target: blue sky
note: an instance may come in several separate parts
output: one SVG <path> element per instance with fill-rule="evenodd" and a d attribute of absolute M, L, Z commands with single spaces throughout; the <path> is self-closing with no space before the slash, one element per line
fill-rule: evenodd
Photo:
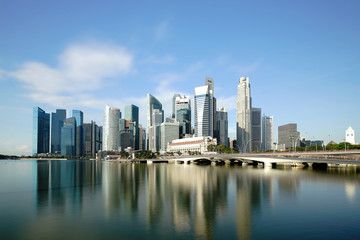
<path fill-rule="evenodd" d="M 124 110 L 124 105 L 133 104 L 140 106 L 140 122 L 146 127 L 146 94 L 151 93 L 163 103 L 166 116 L 171 114 L 171 97 L 175 92 L 193 96 L 195 87 L 203 85 L 206 76 L 214 78 L 218 107 L 225 106 L 229 113 L 229 136 L 235 136 L 235 110 L 238 79 L 243 76 L 250 78 L 253 107 L 262 107 L 262 113 L 274 116 L 274 136 L 277 140 L 277 126 L 289 123 L 297 123 L 302 136 L 312 139 L 343 141 L 347 127 L 351 125 L 355 129 L 356 141 L 360 143 L 360 114 L 357 106 L 360 101 L 360 24 L 360 1 L 158 1 L 31 1 L 1 0 L 0 5 L 0 110 L 1 117 L 0 153 L 13 154 L 31 154 L 32 106 L 39 106 L 49 113 L 58 108 L 79 109 L 84 112 L 85 122 L 93 120 L 102 125 L 103 111 L 105 104 Z"/>

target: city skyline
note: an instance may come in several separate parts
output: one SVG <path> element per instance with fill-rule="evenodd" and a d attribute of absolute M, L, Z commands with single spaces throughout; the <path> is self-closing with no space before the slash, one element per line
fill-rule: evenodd
<path fill-rule="evenodd" d="M 47 112 L 62 108 L 83 110 L 85 122 L 94 121 L 101 125 L 105 105 L 119 108 L 123 113 L 126 105 L 133 104 L 139 107 L 139 123 L 146 127 L 146 94 L 150 93 L 162 103 L 166 118 L 172 114 L 172 96 L 176 93 L 192 97 L 190 102 L 194 103 L 193 92 L 195 87 L 202 85 L 204 77 L 212 77 L 216 83 L 214 91 L 218 107 L 224 107 L 228 110 L 229 128 L 229 137 L 236 137 L 236 100 L 238 78 L 250 77 L 253 106 L 261 107 L 263 113 L 274 116 L 274 139 L 277 135 L 277 127 L 289 123 L 297 123 L 300 134 L 310 140 L 321 139 L 326 143 L 332 140 L 339 142 L 345 138 L 345 130 L 351 125 L 357 132 L 360 128 L 360 114 L 355 107 L 360 97 L 356 91 L 360 89 L 359 46 L 360 34 L 356 30 L 360 20 L 356 10 L 360 5 L 357 1 L 348 1 L 346 5 L 341 1 L 303 1 L 299 3 L 277 2 L 244 3 L 195 3 L 191 5 L 164 2 L 158 3 L 114 3 L 101 5 L 77 2 L 70 10 L 64 3 L 54 4 L 43 2 L 36 5 L 21 1 L 22 8 L 12 1 L 4 1 L 0 13 L 4 21 L 0 21 L 0 29 L 4 37 L 0 39 L 0 77 L 1 101 L 0 108 L 2 128 L 0 152 L 6 154 L 31 154 L 32 134 L 32 107 L 37 106 Z M 210 14 L 217 18 L 206 18 Z M 63 15 L 72 15 L 65 19 Z"/>

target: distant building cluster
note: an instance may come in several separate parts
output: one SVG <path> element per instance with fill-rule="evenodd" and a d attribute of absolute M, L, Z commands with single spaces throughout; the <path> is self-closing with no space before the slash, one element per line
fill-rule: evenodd
<path fill-rule="evenodd" d="M 33 138 L 32 155 L 35 156 L 45 154 L 67 156 L 95 156 L 96 152 L 102 149 L 102 127 L 97 125 L 95 122 L 91 121 L 91 123 L 83 123 L 83 112 L 79 110 L 72 110 L 71 116 L 67 118 L 65 109 L 57 109 L 56 112 L 47 113 L 42 109 L 38 107 L 33 107 Z"/>
<path fill-rule="evenodd" d="M 228 113 L 224 107 L 217 108 L 217 103 L 214 91 L 214 78 L 205 77 L 205 85 L 194 88 L 194 108 L 192 108 L 191 97 L 175 93 L 172 98 L 172 113 L 166 118 L 161 102 L 155 97 L 150 94 L 147 95 L 147 123 L 146 130 L 139 122 L 139 107 L 131 104 L 126 106 L 123 118 L 119 108 L 105 106 L 103 120 L 103 126 L 98 126 L 95 122 L 83 123 L 83 112 L 79 110 L 72 110 L 71 115 L 67 118 L 65 109 L 58 109 L 50 114 L 38 107 L 33 108 L 33 155 L 48 154 L 67 156 L 94 156 L 99 150 L 120 154 L 125 151 L 132 152 L 148 150 L 162 154 L 170 153 L 191 154 L 207 152 L 210 145 L 218 145 L 222 144 L 227 147 L 234 148 L 243 153 L 257 151 L 296 149 L 296 147 L 303 147 L 323 145 L 323 141 L 315 139 L 309 140 L 300 136 L 296 123 L 290 123 L 278 127 L 278 143 L 274 142 L 273 132 L 274 120 L 273 116 L 262 115 L 261 108 L 252 107 L 252 101 L 249 77 L 240 77 L 238 85 L 238 91 L 236 103 L 236 138 L 228 138 Z M 346 131 L 346 142 L 355 144 L 355 136 L 354 131 L 350 126 Z M 192 127 L 192 110 L 194 110 L 194 127 Z"/>

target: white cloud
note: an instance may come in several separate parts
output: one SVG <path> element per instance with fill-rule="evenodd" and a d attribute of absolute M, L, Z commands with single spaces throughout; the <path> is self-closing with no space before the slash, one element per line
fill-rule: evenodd
<path fill-rule="evenodd" d="M 166 35 L 168 31 L 169 26 L 168 21 L 164 20 L 164 21 L 160 23 L 157 27 L 155 31 L 155 40 L 159 40 L 163 39 Z"/>
<path fill-rule="evenodd" d="M 55 69 L 45 64 L 37 62 L 25 62 L 17 71 L 11 72 L 6 72 L 6 76 L 16 79 L 32 92 L 28 95 L 35 100 L 38 96 L 46 94 L 49 95 L 51 94 L 53 98 L 60 98 L 65 101 L 66 97 L 55 94 L 64 93 L 79 93 L 97 88 L 108 78 L 115 77 L 122 74 L 126 74 L 132 69 L 133 56 L 126 50 L 120 46 L 95 43 L 96 44 L 76 44 L 69 47 L 60 55 L 58 65 Z"/>

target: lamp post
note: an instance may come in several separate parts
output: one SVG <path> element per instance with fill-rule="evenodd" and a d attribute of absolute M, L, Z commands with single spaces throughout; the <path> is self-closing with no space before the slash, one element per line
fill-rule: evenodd
<path fill-rule="evenodd" d="M 293 147 L 293 152 L 297 151 L 296 150 L 296 144 L 297 140 L 301 137 L 299 135 L 294 141 L 295 136 L 291 135 L 290 136 L 289 138 L 291 139 Z"/>
<path fill-rule="evenodd" d="M 250 139 L 246 144 L 244 148 L 244 152 L 243 150 L 244 154 L 247 148 L 247 145 L 254 139 Z"/>
<path fill-rule="evenodd" d="M 240 154 L 240 147 L 236 144 L 233 145 L 236 146 L 237 146 L 238 151 Z"/>

